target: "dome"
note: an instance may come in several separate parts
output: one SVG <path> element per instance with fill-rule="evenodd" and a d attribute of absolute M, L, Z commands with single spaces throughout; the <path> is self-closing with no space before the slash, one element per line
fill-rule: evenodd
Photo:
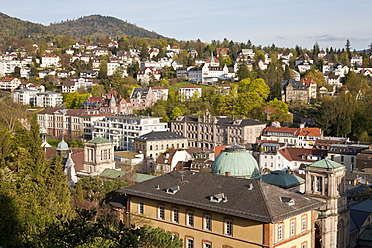
<path fill-rule="evenodd" d="M 39 131 L 40 131 L 40 134 L 47 134 L 47 130 L 43 127 L 41 127 Z"/>
<path fill-rule="evenodd" d="M 243 178 L 254 178 L 259 176 L 259 169 L 258 165 L 256 161 L 251 154 L 246 151 L 244 147 L 233 145 L 226 148 L 215 160 L 212 166 L 212 173 L 217 174 L 226 175 L 227 172 L 231 176 Z"/>
<path fill-rule="evenodd" d="M 69 149 L 68 145 L 64 140 L 63 138 L 62 141 L 58 144 L 57 151 L 68 151 Z"/>

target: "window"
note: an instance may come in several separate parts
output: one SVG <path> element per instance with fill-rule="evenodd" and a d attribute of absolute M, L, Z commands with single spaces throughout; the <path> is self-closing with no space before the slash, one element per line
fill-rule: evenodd
<path fill-rule="evenodd" d="M 173 212 L 172 217 L 172 221 L 176 223 L 179 223 L 179 210 L 175 208 L 174 208 L 172 212 Z"/>
<path fill-rule="evenodd" d="M 158 208 L 158 218 L 162 220 L 165 220 L 165 211 L 164 206 L 159 205 Z"/>
<path fill-rule="evenodd" d="M 290 236 L 294 236 L 295 234 L 295 220 L 296 219 L 290 221 Z"/>
<path fill-rule="evenodd" d="M 301 226 L 301 230 L 302 232 L 306 230 L 307 222 L 307 216 L 303 216 L 302 219 Z"/>
<path fill-rule="evenodd" d="M 305 242 L 301 244 L 301 248 L 307 248 L 307 243 Z"/>
<path fill-rule="evenodd" d="M 225 235 L 231 235 L 232 237 L 233 231 L 233 224 L 231 220 L 225 220 Z"/>
<path fill-rule="evenodd" d="M 144 203 L 143 202 L 139 202 L 138 209 L 138 213 L 140 214 L 144 214 Z"/>
<path fill-rule="evenodd" d="M 283 238 L 283 224 L 279 224 L 278 226 L 278 230 L 277 237 L 278 241 L 282 240 Z"/>
<path fill-rule="evenodd" d="M 193 212 L 189 211 L 187 213 L 187 225 L 193 227 L 194 225 L 194 217 Z"/>
<path fill-rule="evenodd" d="M 204 217 L 204 229 L 210 231 L 211 231 L 211 217 L 212 216 L 206 215 Z"/>
<path fill-rule="evenodd" d="M 344 162 L 344 156 L 341 156 L 341 162 Z"/>
<path fill-rule="evenodd" d="M 189 237 L 187 237 L 186 240 L 186 247 L 189 248 L 194 248 L 194 242 L 193 238 Z"/>
<path fill-rule="evenodd" d="M 203 241 L 203 248 L 212 248 L 212 243 L 208 241 Z"/>

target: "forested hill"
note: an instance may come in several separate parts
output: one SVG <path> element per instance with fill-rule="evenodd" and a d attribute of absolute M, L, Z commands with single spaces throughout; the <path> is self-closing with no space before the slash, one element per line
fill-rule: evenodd
<path fill-rule="evenodd" d="M 71 35 L 75 39 L 80 38 L 84 36 L 93 39 L 99 38 L 108 35 L 114 38 L 119 37 L 127 37 L 132 36 L 143 38 L 143 37 L 154 38 L 158 38 L 158 34 L 139 27 L 135 25 L 113 17 L 97 15 L 90 15 L 92 16 L 83 17 L 76 20 L 68 21 L 56 24 L 52 24 L 46 28 L 53 35 Z"/>
<path fill-rule="evenodd" d="M 59 35 L 71 35 L 75 40 L 85 36 L 94 40 L 108 35 L 114 38 L 119 37 L 127 37 L 132 36 L 143 38 L 143 37 L 154 38 L 158 38 L 158 34 L 137 26 L 113 17 L 97 15 L 93 15 L 59 23 L 52 24 L 48 26 L 43 25 L 21 20 L 17 18 L 11 17 L 0 12 L 0 43 L 4 44 L 4 42 L 13 38 L 30 38 L 35 41 L 41 38 L 53 38 Z"/>
<path fill-rule="evenodd" d="M 0 12 L 0 43 L 3 44 L 7 40 L 14 38 L 32 38 L 43 37 L 47 35 L 47 32 L 45 26 L 27 21 L 24 21 L 7 15 Z"/>

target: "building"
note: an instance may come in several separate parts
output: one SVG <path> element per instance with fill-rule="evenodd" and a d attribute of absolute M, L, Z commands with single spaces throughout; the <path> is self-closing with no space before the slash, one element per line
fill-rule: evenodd
<path fill-rule="evenodd" d="M 153 87 L 151 87 L 152 91 L 154 95 L 156 103 L 159 100 L 167 101 L 168 97 L 168 92 L 169 90 L 163 87 L 157 86 Z"/>
<path fill-rule="evenodd" d="M 281 89 L 282 101 L 287 103 L 297 101 L 301 102 L 308 103 L 309 99 L 308 89 L 303 85 L 301 81 L 297 81 L 293 79 L 288 79 L 290 80 L 285 80 L 281 81 Z"/>
<path fill-rule="evenodd" d="M 367 150 L 371 147 L 367 145 L 357 144 L 334 144 L 330 146 L 329 147 L 328 154 L 327 158 L 331 160 L 341 164 L 345 166 L 346 168 L 346 173 L 349 173 L 357 168 L 357 162 L 358 154 L 360 154 L 363 150 Z M 361 155 L 358 156 L 361 157 Z M 368 159 L 368 154 L 367 157 Z M 359 168 L 362 169 L 364 168 Z"/>
<path fill-rule="evenodd" d="M 278 170 L 275 170 L 261 176 L 261 180 L 266 183 L 277 186 L 290 191 L 304 193 L 305 191 L 305 180 L 298 176 L 292 173 Z"/>
<path fill-rule="evenodd" d="M 11 93 L 14 102 L 25 105 L 31 104 L 29 105 L 35 105 L 36 101 L 36 97 L 39 92 L 37 90 L 31 89 L 19 89 L 21 90 L 16 90 Z"/>
<path fill-rule="evenodd" d="M 143 153 L 145 157 L 150 157 L 156 159 L 158 155 L 164 152 L 168 149 L 177 148 L 188 148 L 188 143 L 187 138 L 179 135 L 175 133 L 168 131 L 153 131 L 143 135 L 139 137 L 134 139 L 134 149 L 136 152 Z"/>
<path fill-rule="evenodd" d="M 156 101 L 156 99 L 151 87 L 149 88 L 133 88 L 129 101 L 130 101 L 130 107 L 134 110 L 144 110 L 155 105 Z"/>
<path fill-rule="evenodd" d="M 89 141 L 84 144 L 84 156 L 83 169 L 79 171 L 79 175 L 96 176 L 100 175 L 105 169 L 115 169 L 114 152 L 114 147 L 113 143 L 101 137 L 98 137 Z"/>
<path fill-rule="evenodd" d="M 301 79 L 302 84 L 308 89 L 308 96 L 309 100 L 313 98 L 316 99 L 317 95 L 317 84 L 313 79 L 309 78 L 304 78 L 306 79 Z"/>
<path fill-rule="evenodd" d="M 42 59 L 40 67 L 58 67 L 60 64 L 60 60 L 59 56 L 52 54 L 46 54 L 42 56 Z"/>
<path fill-rule="evenodd" d="M 355 54 L 351 59 L 351 66 L 362 66 L 363 62 L 363 57 L 361 55 L 357 54 Z"/>
<path fill-rule="evenodd" d="M 154 178 L 138 184 L 120 189 L 118 192 L 127 196 L 127 208 L 125 218 L 128 224 L 141 224 L 146 221 L 152 226 L 171 232 L 184 240 L 185 247 L 191 248 L 198 247 L 281 247 L 314 247 L 314 209 L 320 206 L 319 202 L 263 182 L 258 180 L 233 177 L 202 172 L 182 171 L 173 171 L 173 172 Z"/>
<path fill-rule="evenodd" d="M 21 83 L 22 82 L 18 79 L 17 78 L 5 77 L 0 79 L 0 90 L 3 91 L 13 91 L 19 87 L 20 87 Z"/>
<path fill-rule="evenodd" d="M 63 106 L 63 97 L 61 93 L 51 91 L 47 91 L 45 92 L 37 93 L 36 98 L 36 102 L 35 106 L 40 107 L 46 108 L 49 107 L 58 107 Z"/>
<path fill-rule="evenodd" d="M 126 115 L 114 115 L 110 116 L 105 116 L 103 120 L 98 120 L 94 122 L 93 126 L 92 138 L 102 137 L 113 142 L 114 146 L 116 150 L 134 151 L 134 139 L 152 131 L 168 131 L 167 123 L 160 122 L 161 117 L 156 117 L 154 118 L 146 116 Z"/>
<path fill-rule="evenodd" d="M 219 145 L 225 145 L 238 144 L 243 145 L 256 143 L 256 139 L 261 136 L 262 133 L 266 126 L 266 124 L 257 120 L 249 119 L 237 119 L 224 116 L 212 116 L 207 109 L 204 116 L 179 116 L 174 120 L 171 121 L 171 131 L 188 138 L 190 147 L 203 147 L 212 148 Z"/>
<path fill-rule="evenodd" d="M 343 165 L 327 159 L 323 159 L 305 167 L 305 181 L 306 185 L 305 196 L 321 201 L 325 204 L 317 210 L 315 218 L 315 247 L 320 247 L 324 248 L 333 247 L 337 247 L 344 248 L 349 247 L 349 237 L 350 215 L 348 207 L 346 191 L 344 178 L 345 174 L 345 168 Z"/>
<path fill-rule="evenodd" d="M 137 72 L 137 81 L 142 84 L 149 84 L 150 80 L 160 80 L 160 77 L 161 75 L 159 70 L 153 67 L 145 67 L 141 69 L 141 70 Z"/>
<path fill-rule="evenodd" d="M 194 85 L 186 85 L 188 86 L 184 86 L 179 89 L 179 97 L 181 100 L 182 101 L 186 101 L 188 100 L 200 98 L 202 95 L 202 88 Z"/>

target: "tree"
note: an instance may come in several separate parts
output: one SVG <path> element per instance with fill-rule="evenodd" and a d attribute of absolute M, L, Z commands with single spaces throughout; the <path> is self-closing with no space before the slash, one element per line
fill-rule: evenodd
<path fill-rule="evenodd" d="M 306 73 L 304 77 L 305 78 L 310 78 L 314 80 L 317 84 L 319 86 L 327 85 L 326 84 L 326 80 L 322 73 L 319 71 L 311 69 L 311 70 Z"/>
<path fill-rule="evenodd" d="M 107 62 L 106 60 L 102 60 L 99 67 L 99 71 L 98 78 L 101 79 L 106 79 L 107 77 Z"/>
<path fill-rule="evenodd" d="M 80 108 L 82 104 L 83 104 L 85 100 L 89 98 L 89 94 L 80 94 L 77 92 L 71 92 L 65 95 L 64 96 L 64 102 L 66 106 L 66 108 L 71 108 L 76 109 Z"/>
<path fill-rule="evenodd" d="M 240 64 L 239 64 L 237 73 L 236 73 L 239 80 L 243 80 L 244 79 L 249 78 L 250 74 L 248 67 L 246 63 L 242 63 Z"/>
<path fill-rule="evenodd" d="M 119 66 L 115 71 L 111 78 L 111 85 L 113 89 L 117 90 L 124 82 L 123 76 L 123 72 L 121 68 Z"/>
<path fill-rule="evenodd" d="M 281 101 L 276 98 L 273 98 L 275 99 L 271 101 L 266 104 L 266 108 L 265 108 L 267 113 L 270 117 L 270 121 L 275 122 L 273 121 L 284 122 L 292 122 L 292 116 L 293 115 L 289 114 L 289 110 L 287 104 Z"/>
<path fill-rule="evenodd" d="M 176 107 L 172 110 L 172 112 L 171 116 L 170 116 L 172 120 L 176 119 L 178 115 L 179 116 L 182 116 L 182 110 L 181 112 L 180 108 Z"/>
<path fill-rule="evenodd" d="M 91 89 L 91 95 L 94 97 L 98 97 L 102 96 L 105 92 L 104 86 L 101 84 L 96 84 L 98 85 L 93 85 Z"/>

